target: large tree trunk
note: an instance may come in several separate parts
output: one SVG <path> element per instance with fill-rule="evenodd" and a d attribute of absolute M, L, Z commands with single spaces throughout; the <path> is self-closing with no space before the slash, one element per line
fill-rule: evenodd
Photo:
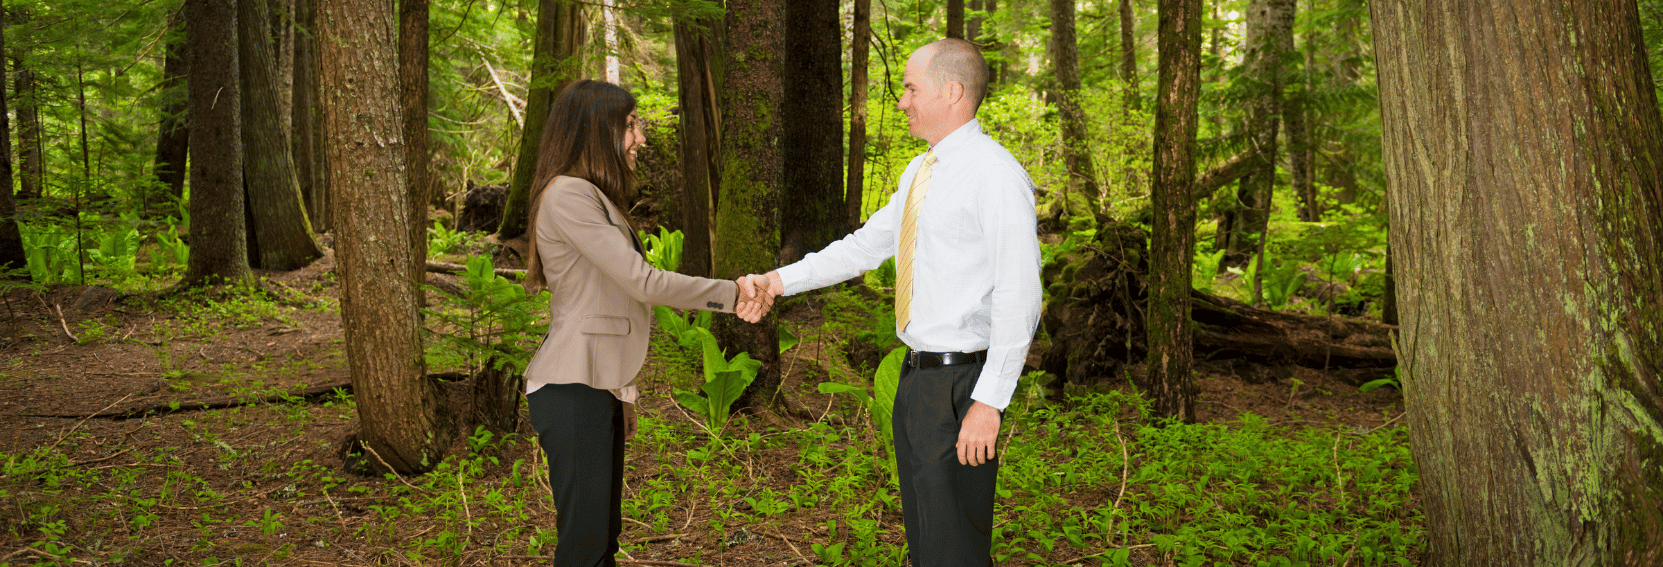
<path fill-rule="evenodd" d="M 274 58 L 274 72 L 277 88 L 277 98 L 278 114 L 282 130 L 287 133 L 292 133 L 293 95 L 293 87 L 296 55 L 295 42 L 297 38 L 295 17 L 296 0 L 268 0 L 268 13 L 266 18 L 270 28 Z"/>
<path fill-rule="evenodd" d="M 566 83 L 580 77 L 582 67 L 578 55 L 585 28 L 582 12 L 583 4 L 575 0 L 540 0 L 534 38 L 534 49 L 525 117 L 502 220 L 498 233 L 499 241 L 516 238 L 526 233 L 529 210 L 529 198 L 536 167 L 540 138 L 553 98 Z"/>
<path fill-rule="evenodd" d="M 1258 253 L 1258 247 L 1267 228 L 1276 171 L 1283 68 L 1281 64 L 1283 56 L 1290 49 L 1294 6 L 1294 0 L 1252 0 L 1246 14 L 1246 52 L 1243 63 L 1254 92 L 1248 108 L 1246 126 L 1253 156 L 1249 171 L 1242 179 L 1234 203 L 1227 207 L 1218 232 L 1221 247 L 1227 250 L 1222 263 L 1233 266 L 1241 266 Z"/>
<path fill-rule="evenodd" d="M 808 253 L 819 250 L 847 233 L 845 192 L 843 187 L 841 40 L 838 0 L 792 0 L 785 3 L 786 36 L 793 38 L 790 48 L 783 50 L 783 97 L 780 102 L 781 120 L 791 125 L 780 130 L 780 160 L 791 165 L 782 169 L 782 192 L 790 191 L 790 198 L 781 200 L 782 217 L 779 259 L 781 263 L 795 262 Z"/>
<path fill-rule="evenodd" d="M 1064 164 L 1068 174 L 1069 192 L 1083 196 L 1093 213 L 1099 209 L 1099 192 L 1087 141 L 1088 131 L 1085 116 L 1080 103 L 1081 79 L 1075 30 L 1075 0 L 1050 0 L 1051 24 L 1051 50 L 1056 70 L 1058 88 L 1055 98 L 1059 110 L 1062 134 Z"/>
<path fill-rule="evenodd" d="M 1663 241 L 1663 130 L 1634 2 L 1527 3 L 1492 0 L 1396 0 L 1371 3 L 1377 59 L 1391 241 L 1402 326 L 1398 343 L 1412 452 L 1420 475 L 1431 566 L 1518 565 L 1637 566 L 1663 564 L 1663 406 Z"/>
<path fill-rule="evenodd" d="M 6 270 L 25 268 L 27 260 L 18 225 L 15 218 L 15 206 L 13 196 L 13 169 L 11 157 L 10 127 L 3 82 L 3 73 L 0 73 L 0 279 L 4 279 Z M 4 32 L 6 22 L 4 10 L 0 10 L 0 58 L 5 53 Z M 25 274 L 23 278 L 30 277 Z"/>
<path fill-rule="evenodd" d="M 785 0 L 730 0 L 727 7 L 727 54 L 777 54 L 763 57 L 729 57 L 720 95 L 723 120 L 721 189 L 719 193 L 713 276 L 730 280 L 750 273 L 766 273 L 779 265 L 780 233 L 780 192 L 784 166 L 778 141 L 782 136 L 783 121 L 771 118 L 781 116 L 783 93 L 781 55 L 787 50 L 784 35 Z M 730 316 L 715 319 L 716 336 L 730 353 L 746 352 L 763 363 L 757 377 L 737 402 L 735 407 L 759 407 L 771 402 L 766 397 L 778 388 L 780 377 L 777 331 L 773 315 L 753 326 Z"/>
<path fill-rule="evenodd" d="M 864 189 L 864 173 L 866 158 L 866 136 L 868 95 L 870 86 L 868 72 L 871 35 L 870 17 L 871 13 L 871 0 L 853 0 L 852 13 L 852 34 L 850 76 L 850 114 L 848 146 L 847 173 L 845 185 L 845 222 L 850 232 L 862 225 Z M 972 20 L 973 27 L 972 36 L 979 31 L 980 18 Z M 978 7 L 979 2 L 973 2 L 973 7 Z"/>
<path fill-rule="evenodd" d="M 963 39 L 965 36 L 965 9 L 964 0 L 947 0 L 946 5 L 946 24 L 945 37 Z"/>
<path fill-rule="evenodd" d="M 319 141 L 317 98 L 317 51 L 314 36 L 316 25 L 314 0 L 295 0 L 295 19 L 302 32 L 295 34 L 294 74 L 291 119 L 293 137 L 291 141 L 297 180 L 313 230 L 320 233 L 329 231 L 328 200 L 322 164 L 322 145 Z"/>
<path fill-rule="evenodd" d="M 34 70 L 26 64 L 21 54 L 14 54 L 13 62 L 15 89 L 12 101 L 18 121 L 18 158 L 22 165 L 17 196 L 21 198 L 40 198 L 45 183 L 42 157 L 44 153 L 38 95 Z M 29 21 L 29 11 L 25 9 L 11 9 L 10 13 L 18 26 Z"/>
<path fill-rule="evenodd" d="M 288 131 L 284 127 L 284 110 L 279 108 L 279 91 L 269 33 L 269 9 L 265 0 L 239 0 L 238 31 L 241 70 L 244 167 L 250 235 L 249 260 L 252 267 L 280 271 L 294 270 L 304 266 L 322 254 L 305 213 L 293 162 Z"/>
<path fill-rule="evenodd" d="M 415 273 L 407 237 L 412 219 L 404 167 L 404 142 L 398 96 L 396 22 L 390 2 L 373 0 L 325 0 L 319 3 L 320 90 L 328 163 L 339 170 L 332 175 L 332 208 L 344 221 L 336 227 L 337 264 L 341 277 L 341 307 L 347 354 L 360 420 L 359 442 L 368 450 L 367 463 L 406 474 L 424 471 L 437 464 L 453 430 L 445 422 L 437 387 L 424 376 L 417 282 L 408 275 Z"/>
<path fill-rule="evenodd" d="M 1135 24 L 1133 11 L 1132 0 L 1119 0 L 1118 11 L 1120 30 L 1120 78 L 1123 84 L 1124 92 L 1123 97 L 1126 108 L 1134 111 L 1140 109 L 1141 105 L 1138 92 L 1138 84 L 1135 43 Z"/>
<path fill-rule="evenodd" d="M 409 235 L 413 270 L 411 276 L 418 284 L 425 279 L 424 267 L 427 253 L 427 208 L 431 193 L 430 140 L 428 125 L 429 0 L 399 0 L 399 67 L 401 112 L 405 137 L 405 153 L 404 160 L 408 186 L 410 213 L 415 222 L 411 223 Z"/>
<path fill-rule="evenodd" d="M 678 270 L 682 273 L 702 277 L 710 277 L 713 262 L 712 247 L 716 194 L 720 184 L 720 133 L 721 117 L 717 106 L 722 74 L 720 67 L 725 56 L 719 20 L 677 18 L 673 25 L 677 54 L 680 125 L 678 129 L 683 185 L 679 209 L 684 233 L 682 260 Z"/>
<path fill-rule="evenodd" d="M 237 0 L 188 0 L 185 6 L 187 31 L 186 52 L 193 70 L 188 79 L 191 147 L 195 148 L 189 171 L 191 191 L 190 205 L 190 252 L 182 285 L 193 286 L 227 281 L 242 282 L 252 279 L 246 246 L 242 151 L 241 95 L 238 76 L 239 64 L 237 18 Z"/>
<path fill-rule="evenodd" d="M 1151 188 L 1151 228 L 1146 326 L 1148 348 L 1145 389 L 1153 399 L 1156 415 L 1194 422 L 1196 389 L 1192 372 L 1191 279 L 1196 210 L 1192 187 L 1195 175 L 1194 145 L 1197 128 L 1197 106 L 1200 88 L 1201 10 L 1202 0 L 1161 0 L 1159 7 L 1159 73 L 1153 162 L 1154 182 Z"/>
<path fill-rule="evenodd" d="M 176 13 L 170 23 L 164 50 L 163 78 L 157 89 L 162 100 L 162 105 L 153 171 L 159 184 L 167 190 L 167 194 L 176 199 L 182 198 L 189 144 L 189 132 L 187 122 L 187 102 L 186 81 L 188 74 L 186 59 L 182 56 L 185 40 L 182 13 Z"/>

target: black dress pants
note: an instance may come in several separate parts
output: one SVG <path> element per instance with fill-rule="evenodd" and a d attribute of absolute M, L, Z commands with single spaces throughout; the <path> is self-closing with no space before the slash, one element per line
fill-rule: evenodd
<path fill-rule="evenodd" d="M 973 402 L 970 397 L 983 364 L 965 364 L 945 367 L 904 369 L 894 404 L 893 429 L 906 535 L 913 567 L 967 567 L 991 565 L 991 529 L 998 459 L 976 466 L 959 464 L 956 447 L 961 422 Z"/>
<path fill-rule="evenodd" d="M 549 466 L 549 479 L 556 510 L 557 544 L 552 565 L 559 567 L 612 567 L 616 565 L 617 540 L 621 531 L 621 503 L 625 437 L 621 402 L 611 393 L 581 384 L 548 384 L 527 395 L 531 423 L 539 435 L 539 444 L 546 454 Z"/>

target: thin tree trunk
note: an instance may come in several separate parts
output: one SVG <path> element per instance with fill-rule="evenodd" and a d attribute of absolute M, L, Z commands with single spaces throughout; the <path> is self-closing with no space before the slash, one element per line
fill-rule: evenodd
<path fill-rule="evenodd" d="M 1070 193 L 1077 193 L 1084 197 L 1093 212 L 1100 208 L 1098 201 L 1100 195 L 1089 150 L 1087 123 L 1080 102 L 1081 80 L 1075 29 L 1075 0 L 1050 0 L 1051 20 L 1051 48 L 1059 88 L 1055 97 L 1060 114 L 1065 168 L 1069 174 Z"/>
<path fill-rule="evenodd" d="M 293 90 L 296 51 L 294 45 L 297 36 L 294 17 L 296 0 L 268 0 L 269 10 L 268 20 L 271 28 L 272 45 L 274 56 L 274 74 L 276 79 L 278 115 L 282 131 L 292 136 Z"/>
<path fill-rule="evenodd" d="M 1246 122 L 1256 164 L 1242 180 L 1234 203 L 1227 208 L 1226 221 L 1220 224 L 1220 238 L 1226 242 L 1223 264 L 1240 267 L 1259 253 L 1260 234 L 1267 229 L 1278 154 L 1278 132 L 1281 113 L 1282 57 L 1288 49 L 1284 44 L 1284 37 L 1290 39 L 1294 0 L 1252 0 L 1246 12 L 1247 50 L 1243 63 L 1256 91 L 1249 105 Z"/>
<path fill-rule="evenodd" d="M 27 259 L 18 224 L 15 218 L 15 206 L 13 196 L 13 166 L 11 158 L 10 127 L 4 88 L 0 88 L 0 279 L 4 279 L 6 270 L 21 269 L 26 266 Z M 5 10 L 0 9 L 0 58 L 5 53 L 4 32 L 6 24 L 5 19 Z M 3 85 L 3 73 L 0 73 L 0 85 Z M 30 277 L 26 273 L 22 278 Z"/>
<path fill-rule="evenodd" d="M 1320 220 L 1321 212 L 1315 188 L 1311 131 L 1307 115 L 1307 101 L 1312 91 L 1308 79 L 1299 81 L 1300 87 L 1288 96 L 1283 111 L 1282 120 L 1286 127 L 1290 168 L 1291 185 L 1300 202 L 1298 217 L 1304 222 L 1316 222 Z M 1301 71 L 1309 78 L 1310 54 L 1308 48 L 1305 52 L 1305 64 Z M 1293 43 L 1290 30 L 1289 44 Z M 1311 40 L 1307 37 L 1307 46 Z"/>
<path fill-rule="evenodd" d="M 416 222 L 410 224 L 409 243 L 412 255 L 412 279 L 420 284 L 425 278 L 424 266 L 427 254 L 427 210 L 432 184 L 428 111 L 429 84 L 428 77 L 429 55 L 429 0 L 399 0 L 399 59 L 400 97 L 405 145 L 404 161 L 407 178 L 411 218 Z M 424 299 L 418 293 L 418 301 Z"/>
<path fill-rule="evenodd" d="M 250 265 L 263 269 L 285 271 L 301 268 L 322 254 L 306 216 L 295 172 L 288 131 L 283 127 L 284 111 L 278 108 L 278 87 L 268 31 L 269 9 L 266 0 L 239 0 L 238 37 L 241 82 L 243 161 L 250 225 Z"/>
<path fill-rule="evenodd" d="M 195 148 L 189 170 L 191 191 L 189 236 L 191 247 L 182 286 L 251 281 L 245 235 L 242 148 L 241 97 L 238 75 L 239 64 L 237 18 L 237 0 L 187 0 L 185 5 L 187 34 L 186 55 L 193 70 L 188 79 L 190 128 L 190 146 Z"/>
<path fill-rule="evenodd" d="M 782 217 L 779 262 L 792 263 L 812 251 L 819 250 L 847 233 L 845 188 L 843 182 L 841 36 L 838 0 L 792 0 L 785 3 L 786 36 L 793 38 L 791 48 L 783 50 L 783 97 L 780 103 L 781 119 L 792 126 L 780 131 L 780 160 L 791 165 L 782 169 L 782 193 L 789 190 L 790 198 L 781 200 Z"/>
<path fill-rule="evenodd" d="M 720 97 L 723 120 L 721 189 L 719 193 L 713 276 L 730 280 L 750 273 L 765 273 L 779 265 L 781 193 L 784 165 L 778 143 L 784 124 L 769 117 L 783 116 L 781 101 L 785 93 L 780 57 L 729 57 Z M 754 326 L 730 317 L 718 317 L 714 325 L 717 337 L 730 353 L 747 352 L 763 363 L 757 377 L 736 403 L 736 407 L 761 407 L 771 402 L 768 398 L 779 386 L 780 376 L 776 322 L 772 315 Z M 783 0 L 729 0 L 727 8 L 727 54 L 782 53 L 788 48 L 783 34 L 786 11 Z"/>
<path fill-rule="evenodd" d="M 965 11 L 964 0 L 947 0 L 946 7 L 946 27 L 945 36 L 949 38 L 956 38 L 963 39 L 965 36 Z"/>
<path fill-rule="evenodd" d="M 605 81 L 614 84 L 621 84 L 621 74 L 618 37 L 618 20 L 613 0 L 601 0 L 601 4 L 603 27 L 603 38 L 606 52 L 603 59 L 603 76 Z"/>
<path fill-rule="evenodd" d="M 1598 1 L 1566 4 L 1463 0 L 1402 0 L 1370 3 L 1379 73 L 1383 153 L 1401 325 L 1397 343 L 1411 448 L 1419 474 L 1430 566 L 1649 566 L 1663 563 L 1663 352 L 1663 135 L 1635 2 Z"/>
<path fill-rule="evenodd" d="M 853 0 L 851 61 L 850 66 L 850 113 L 845 205 L 846 225 L 851 232 L 862 224 L 864 189 L 864 173 L 866 158 L 866 143 L 867 111 L 869 84 L 868 70 L 871 36 L 870 16 L 871 12 L 871 0 Z M 973 28 L 979 27 L 980 18 L 972 20 Z M 980 3 L 973 1 L 973 6 Z"/>
<path fill-rule="evenodd" d="M 153 171 L 159 184 L 167 190 L 167 194 L 176 200 L 182 198 L 189 144 L 189 133 L 186 116 L 188 99 L 186 85 L 188 70 L 185 59 L 182 55 L 185 39 L 183 13 L 176 13 L 172 19 L 165 44 L 163 78 L 158 90 L 163 101 Z"/>
<path fill-rule="evenodd" d="M 328 214 L 326 186 L 323 181 L 322 146 L 319 141 L 316 71 L 318 67 L 316 43 L 314 39 L 316 27 L 314 0 L 294 0 L 296 22 L 301 32 L 295 34 L 294 74 L 291 121 L 293 129 L 292 147 L 298 184 L 314 231 L 320 233 L 330 231 Z"/>
<path fill-rule="evenodd" d="M 723 53 L 720 22 L 678 19 L 674 24 L 678 71 L 678 98 L 681 111 L 679 133 L 680 162 L 684 184 L 680 206 L 684 238 L 682 260 L 679 270 L 685 274 L 709 278 L 713 266 L 712 247 L 716 193 L 720 185 L 721 150 L 720 116 L 718 106 Z"/>
<path fill-rule="evenodd" d="M 1118 6 L 1120 30 L 1120 78 L 1123 84 L 1124 92 L 1123 96 L 1125 107 L 1134 111 L 1139 110 L 1141 106 L 1138 91 L 1139 81 L 1137 75 L 1135 40 L 1135 24 L 1132 4 L 1132 0 L 1120 0 Z"/>
<path fill-rule="evenodd" d="M 1148 347 L 1146 389 L 1153 399 L 1156 414 L 1189 422 L 1196 421 L 1194 402 L 1197 393 L 1192 371 L 1193 345 L 1190 296 L 1196 208 L 1192 195 L 1195 172 L 1194 147 L 1197 128 L 1197 105 L 1200 87 L 1201 18 L 1202 0 L 1159 0 L 1158 31 L 1159 82 L 1157 98 L 1153 166 L 1155 178 L 1151 188 L 1152 209 L 1146 325 Z"/>
<path fill-rule="evenodd" d="M 499 241 L 523 236 L 527 228 L 529 201 L 542 130 L 553 98 L 567 82 L 579 78 L 582 68 L 578 55 L 583 41 L 584 23 L 581 13 L 583 4 L 575 0 L 540 0 L 534 40 L 534 55 L 524 123 L 501 224 L 498 230 Z"/>
<path fill-rule="evenodd" d="M 968 16 L 965 28 L 965 39 L 981 45 L 981 29 L 984 19 L 981 11 L 984 9 L 982 0 L 969 0 L 967 7 L 971 12 Z M 870 0 L 867 0 L 867 5 L 866 9 L 868 20 L 870 12 Z M 866 25 L 870 30 L 870 23 Z"/>
<path fill-rule="evenodd" d="M 391 3 L 375 0 L 325 0 L 319 4 L 320 90 L 328 164 L 339 169 L 333 174 L 332 209 L 345 221 L 336 227 L 337 264 L 341 277 L 341 310 L 348 362 L 360 421 L 359 441 L 370 453 L 365 459 L 377 469 L 389 469 L 405 474 L 422 472 L 437 464 L 453 429 L 443 422 L 439 392 L 435 384 L 425 378 L 416 282 L 407 276 L 415 271 L 407 239 L 412 222 L 404 165 L 405 153 L 400 108 L 395 16 Z"/>

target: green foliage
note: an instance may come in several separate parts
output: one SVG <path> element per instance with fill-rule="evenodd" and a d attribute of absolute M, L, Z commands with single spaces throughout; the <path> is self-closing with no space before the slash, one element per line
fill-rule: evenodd
<path fill-rule="evenodd" d="M 678 270 L 682 255 L 684 236 L 680 230 L 670 231 L 661 226 L 657 235 L 648 234 L 644 231 L 637 232 L 647 248 L 644 256 L 649 264 L 661 270 L 673 272 Z"/>
<path fill-rule="evenodd" d="M 676 388 L 674 396 L 685 407 L 705 417 L 704 425 L 713 436 L 720 435 L 727 424 L 732 405 L 755 378 L 762 362 L 750 358 L 747 353 L 739 353 L 730 360 L 718 346 L 715 337 L 705 328 L 694 327 L 690 331 L 702 346 L 704 382 L 699 391 L 705 395 Z"/>
<path fill-rule="evenodd" d="M 543 315 L 547 301 L 547 292 L 529 295 L 522 286 L 495 274 L 491 258 L 484 256 L 472 256 L 467 259 L 465 277 L 467 294 L 438 307 L 425 310 L 431 323 L 437 323 L 437 328 L 427 328 L 440 342 L 466 354 L 469 371 L 473 370 L 476 359 L 490 361 L 498 368 L 516 374 L 522 372 L 534 353 L 532 346 L 547 333 L 547 324 L 537 322 Z"/>
<path fill-rule="evenodd" d="M 466 232 L 453 230 L 446 227 L 439 221 L 434 221 L 432 227 L 428 232 L 428 257 L 432 258 L 453 252 L 467 240 L 468 236 Z"/>

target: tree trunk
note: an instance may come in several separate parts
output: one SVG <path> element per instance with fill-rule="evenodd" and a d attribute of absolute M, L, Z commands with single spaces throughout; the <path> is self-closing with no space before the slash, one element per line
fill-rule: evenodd
<path fill-rule="evenodd" d="M 430 198 L 432 174 L 428 120 L 429 14 L 429 0 L 399 0 L 399 62 L 400 98 L 405 144 L 404 164 L 407 177 L 411 222 L 409 236 L 413 270 L 410 277 L 419 285 L 425 278 L 424 266 L 427 254 L 427 209 Z M 418 301 L 424 298 L 418 292 Z"/>
<path fill-rule="evenodd" d="M 165 43 L 163 78 L 158 88 L 162 105 L 153 171 L 159 183 L 174 200 L 182 198 L 186 171 L 189 142 L 189 133 L 186 114 L 187 108 L 186 82 L 188 74 L 185 57 L 181 56 L 185 40 L 182 13 L 176 13 L 171 22 Z"/>
<path fill-rule="evenodd" d="M 1146 324 L 1148 350 L 1145 389 L 1153 398 L 1155 414 L 1188 422 L 1195 421 L 1194 399 L 1197 393 L 1192 371 L 1193 345 L 1190 297 L 1196 211 L 1192 188 L 1195 176 L 1194 144 L 1198 125 L 1197 105 L 1200 87 L 1201 14 L 1202 0 L 1161 0 L 1158 9 L 1159 81 L 1154 139 L 1151 230 L 1149 262 L 1149 297 Z"/>
<path fill-rule="evenodd" d="M 45 183 L 42 157 L 44 153 L 39 105 L 39 99 L 34 71 L 20 54 L 15 54 L 13 60 L 15 90 L 12 102 L 18 121 L 18 158 L 22 165 L 17 198 L 40 198 Z M 8 10 L 18 26 L 29 22 L 29 11 L 25 9 Z"/>
<path fill-rule="evenodd" d="M 296 53 L 294 45 L 297 36 L 294 17 L 296 0 L 268 0 L 269 13 L 266 19 L 269 22 L 274 56 L 274 74 L 276 79 L 278 115 L 282 132 L 292 133 L 293 97 L 293 87 Z"/>
<path fill-rule="evenodd" d="M 367 462 L 405 474 L 425 471 L 437 464 L 453 430 L 445 420 L 436 384 L 425 379 L 416 282 L 407 276 L 414 272 L 407 237 L 412 219 L 404 167 L 404 142 L 398 96 L 397 45 L 393 5 L 378 0 L 323 0 L 318 8 L 319 79 L 328 164 L 337 169 L 332 176 L 332 209 L 345 221 L 336 226 L 337 263 L 341 278 L 341 306 L 347 355 L 361 426 L 359 441 L 369 451 Z"/>
<path fill-rule="evenodd" d="M 196 149 L 189 170 L 191 193 L 189 208 L 191 219 L 189 229 L 190 251 L 182 286 L 192 286 L 217 283 L 222 281 L 241 282 L 252 280 L 246 245 L 242 151 L 241 95 L 238 76 L 239 64 L 237 18 L 237 0 L 188 0 L 185 5 L 187 33 L 186 52 L 192 72 L 188 78 L 190 129 L 190 146 Z"/>
<path fill-rule="evenodd" d="M 5 278 L 5 270 L 25 268 L 27 259 L 18 225 L 15 218 L 15 206 L 13 196 L 13 170 L 11 158 L 10 127 L 4 88 L 0 88 L 0 280 Z M 0 9 L 0 57 L 5 53 L 4 33 L 5 27 L 5 10 Z M 0 73 L 0 85 L 3 85 L 3 73 Z M 30 277 L 26 273 L 22 278 L 26 279 Z"/>
<path fill-rule="evenodd" d="M 843 184 L 841 37 L 838 0 L 792 0 L 785 3 L 786 34 L 793 39 L 790 48 L 783 50 L 783 97 L 780 103 L 781 119 L 792 126 L 780 130 L 780 160 L 791 165 L 782 169 L 782 192 L 790 191 L 790 198 L 781 200 L 782 217 L 779 259 L 781 263 L 795 262 L 808 253 L 819 250 L 847 233 L 845 192 Z"/>
<path fill-rule="evenodd" d="M 784 164 L 779 150 L 784 121 L 770 118 L 781 116 L 784 91 L 781 55 L 787 50 L 784 35 L 785 0 L 730 0 L 726 10 L 728 54 L 748 54 L 728 59 L 720 97 L 724 126 L 722 130 L 722 169 L 717 216 L 713 277 L 731 279 L 752 273 L 763 274 L 779 265 L 780 235 L 780 194 Z M 760 407 L 772 402 L 767 397 L 775 392 L 781 381 L 775 316 L 771 315 L 755 326 L 729 316 L 715 319 L 716 336 L 730 355 L 745 351 L 763 363 L 758 375 L 734 406 L 738 407 Z"/>
<path fill-rule="evenodd" d="M 965 28 L 965 39 L 966 39 L 981 46 L 981 29 L 984 19 L 982 12 L 984 8 L 981 0 L 970 0 L 967 7 L 971 12 L 968 16 Z M 870 0 L 867 0 L 867 5 L 865 9 L 868 19 L 870 14 Z M 870 28 L 869 21 L 867 25 L 868 31 Z"/>
<path fill-rule="evenodd" d="M 322 164 L 322 146 L 319 142 L 317 99 L 317 51 L 314 36 L 316 28 L 314 0 L 294 0 L 296 22 L 303 32 L 295 34 L 294 74 L 291 119 L 293 137 L 291 141 L 297 180 L 314 231 L 320 233 L 329 231 L 328 202 Z"/>
<path fill-rule="evenodd" d="M 1311 133 L 1307 118 L 1307 102 L 1312 91 L 1309 81 L 1310 54 L 1307 48 L 1304 68 L 1300 70 L 1307 78 L 1299 81 L 1300 87 L 1287 98 L 1282 118 L 1286 128 L 1290 166 L 1291 185 L 1299 201 L 1298 217 L 1305 222 L 1319 222 L 1321 216 L 1314 181 L 1313 157 Z M 1289 44 L 1292 39 L 1290 30 Z M 1311 40 L 1307 38 L 1307 46 Z"/>
<path fill-rule="evenodd" d="M 866 158 L 866 136 L 869 83 L 868 69 L 871 37 L 870 17 L 871 13 L 871 0 L 853 0 L 851 57 L 850 70 L 850 114 L 846 186 L 845 193 L 845 221 L 848 231 L 852 231 L 862 225 L 864 189 L 864 173 Z M 978 18 L 972 21 L 973 27 L 980 22 Z"/>
<path fill-rule="evenodd" d="M 1075 30 L 1075 0 L 1050 0 L 1051 20 L 1051 48 L 1059 87 L 1055 97 L 1060 114 L 1065 168 L 1068 172 L 1070 192 L 1084 197 L 1094 213 L 1099 207 L 1099 192 L 1088 144 L 1088 130 L 1083 110 L 1080 104 L 1081 79 Z"/>
<path fill-rule="evenodd" d="M 965 11 L 964 0 L 947 0 L 946 5 L 946 26 L 945 37 L 963 39 L 965 36 Z"/>
<path fill-rule="evenodd" d="M 1139 81 L 1137 75 L 1135 40 L 1135 24 L 1132 4 L 1132 0 L 1120 0 L 1118 6 L 1120 30 L 1120 78 L 1123 84 L 1124 93 L 1123 97 L 1125 107 L 1134 111 L 1139 110 L 1141 106 L 1138 91 Z"/>
<path fill-rule="evenodd" d="M 293 162 L 288 131 L 284 129 L 278 98 L 279 91 L 268 31 L 269 9 L 265 0 L 239 0 L 238 35 L 242 87 L 243 157 L 250 235 L 249 260 L 252 267 L 285 272 L 303 267 L 322 254 L 305 213 Z"/>
<path fill-rule="evenodd" d="M 1247 51 L 1242 62 L 1247 71 L 1244 79 L 1251 81 L 1254 93 L 1248 108 L 1246 126 L 1255 159 L 1248 173 L 1243 177 L 1234 203 L 1227 208 L 1219 229 L 1219 237 L 1227 251 L 1223 260 L 1224 265 L 1241 266 L 1257 254 L 1261 235 L 1268 227 L 1268 219 L 1276 173 L 1278 130 L 1281 113 L 1282 57 L 1291 46 L 1284 46 L 1284 37 L 1290 44 L 1294 0 L 1252 0 L 1246 13 Z"/>
<path fill-rule="evenodd" d="M 1663 564 L 1663 478 L 1657 463 L 1663 452 L 1663 299 L 1663 132 L 1635 3 L 1608 1 L 1557 4 L 1497 1 L 1402 0 L 1371 3 L 1377 61 L 1391 242 L 1402 325 L 1398 345 L 1411 446 L 1420 477 L 1431 566 L 1514 565 L 1638 566 Z"/>
<path fill-rule="evenodd" d="M 712 266 L 712 241 L 716 193 L 720 185 L 721 141 L 720 116 L 717 105 L 722 73 L 719 68 L 724 56 L 719 22 L 703 19 L 677 19 L 674 24 L 678 72 L 678 97 L 680 110 L 680 162 L 684 184 L 680 206 L 684 238 L 680 273 L 709 278 Z"/>
<path fill-rule="evenodd" d="M 583 41 L 585 25 L 581 11 L 584 5 L 576 0 L 540 0 L 534 39 L 534 54 L 524 122 L 501 225 L 498 230 L 498 240 L 514 239 L 526 233 L 530 192 L 535 172 L 540 138 L 553 98 L 566 83 L 580 77 L 582 69 L 578 54 Z"/>

